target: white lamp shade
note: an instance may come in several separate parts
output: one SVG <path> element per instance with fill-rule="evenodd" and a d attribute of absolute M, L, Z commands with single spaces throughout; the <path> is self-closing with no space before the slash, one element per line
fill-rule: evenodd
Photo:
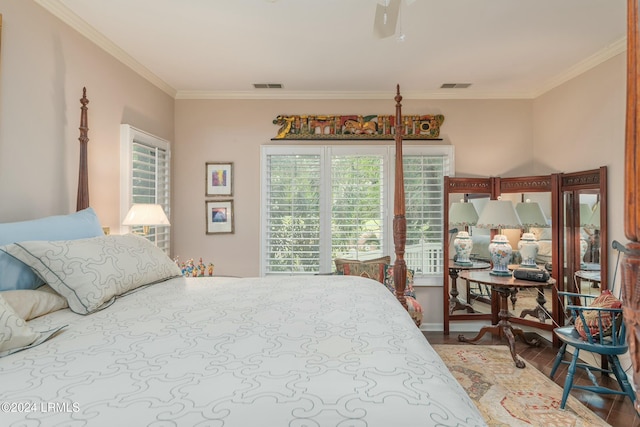
<path fill-rule="evenodd" d="M 460 202 L 456 202 L 451 204 L 449 211 L 449 225 L 454 227 L 459 226 L 472 226 L 476 225 L 478 218 L 478 214 L 473 204 L 471 203 Z"/>
<path fill-rule="evenodd" d="M 526 227 L 533 227 L 544 228 L 549 226 L 546 218 L 540 206 L 537 202 L 533 202 L 527 201 L 528 202 L 518 203 L 515 208 L 522 225 Z"/>
<path fill-rule="evenodd" d="M 523 228 L 519 217 L 511 201 L 495 200 L 488 200 L 480 214 L 476 226 L 481 228 L 496 229 L 506 229 Z"/>
<path fill-rule="evenodd" d="M 134 204 L 130 209 L 123 221 L 123 225 L 130 226 L 169 226 L 170 224 L 168 219 L 161 205 L 157 204 Z"/>

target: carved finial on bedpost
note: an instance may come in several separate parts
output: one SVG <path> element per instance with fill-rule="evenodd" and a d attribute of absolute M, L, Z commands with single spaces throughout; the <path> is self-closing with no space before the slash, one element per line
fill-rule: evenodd
<path fill-rule="evenodd" d="M 78 183 L 77 204 L 77 212 L 88 207 L 89 207 L 88 171 L 87 155 L 88 135 L 87 110 L 87 105 L 89 101 L 86 96 L 86 87 L 83 87 L 83 95 L 80 101 L 81 105 L 81 113 L 79 131 L 80 129 L 80 138 L 79 136 L 80 146 L 79 175 Z"/>
<path fill-rule="evenodd" d="M 396 295 L 397 299 L 407 309 L 407 304 L 405 296 L 406 278 L 406 263 L 404 259 L 406 240 L 405 194 L 404 190 L 402 140 L 403 128 L 401 108 L 402 97 L 400 94 L 400 87 L 398 83 L 395 99 L 396 103 L 395 132 L 395 151 L 396 155 L 395 164 L 395 173 L 393 235 L 395 248 L 395 260 L 393 269 Z"/>

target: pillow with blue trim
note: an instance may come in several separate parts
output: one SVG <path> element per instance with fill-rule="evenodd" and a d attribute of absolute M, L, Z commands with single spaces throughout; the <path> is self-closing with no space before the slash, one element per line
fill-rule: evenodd
<path fill-rule="evenodd" d="M 79 314 L 89 314 L 107 307 L 114 302 L 117 297 L 142 286 L 160 282 L 175 277 L 183 276 L 180 268 L 159 248 L 145 238 L 131 234 L 124 235 L 109 235 L 84 239 L 61 241 L 26 241 L 0 247 L 1 251 L 26 263 L 58 293 L 66 299 L 71 310 Z"/>
<path fill-rule="evenodd" d="M 104 234 L 100 223 L 94 210 L 90 207 L 72 214 L 52 216 L 34 220 L 0 224 L 0 246 L 26 241 L 34 241 L 41 240 L 46 241 L 69 240 L 101 236 Z M 44 284 L 43 280 L 39 277 L 24 263 L 0 251 L 0 291 L 24 289 L 35 289 Z"/>

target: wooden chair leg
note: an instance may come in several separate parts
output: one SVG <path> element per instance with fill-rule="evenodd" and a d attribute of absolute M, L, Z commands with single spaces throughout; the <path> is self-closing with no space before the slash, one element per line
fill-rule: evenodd
<path fill-rule="evenodd" d="M 557 369 L 560 365 L 564 357 L 564 355 L 566 351 L 567 344 L 563 343 L 559 350 L 557 354 L 553 365 L 550 374 L 550 378 L 553 379 L 557 370 Z"/>
<path fill-rule="evenodd" d="M 609 361 L 611 369 L 615 376 L 621 388 L 631 400 L 633 404 L 635 401 L 635 393 L 628 380 L 628 378 L 617 356 L 611 356 Z"/>
<path fill-rule="evenodd" d="M 565 409 L 567 399 L 569 395 L 570 391 L 573 386 L 574 377 L 579 356 L 579 349 L 576 348 L 572 358 L 572 360 L 569 366 L 563 389 L 563 393 L 560 408 Z"/>

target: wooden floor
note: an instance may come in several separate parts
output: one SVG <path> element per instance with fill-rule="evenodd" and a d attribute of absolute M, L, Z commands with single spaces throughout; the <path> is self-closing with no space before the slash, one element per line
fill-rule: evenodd
<path fill-rule="evenodd" d="M 601 395 L 581 390 L 572 390 L 571 394 L 596 414 L 615 427 L 640 427 L 640 418 L 636 412 L 629 398 L 618 395 Z M 516 346 L 517 353 L 527 364 L 534 367 L 548 376 L 550 372 L 557 350 L 546 340 L 538 347 L 532 347 L 518 340 Z M 448 336 L 440 332 L 422 332 L 431 344 L 462 344 L 457 341 L 458 332 L 452 332 Z M 503 344 L 507 342 L 487 334 L 480 341 L 479 345 L 490 345 Z M 568 366 L 563 364 L 559 368 L 554 379 L 557 384 L 563 386 Z M 615 378 L 605 378 L 599 380 L 601 384 L 609 387 L 618 388 Z M 577 381 L 581 383 L 590 384 L 590 382 L 584 373 L 576 373 Z M 476 333 L 465 333 L 466 337 L 473 337 Z M 627 373 L 631 378 L 630 369 Z"/>

